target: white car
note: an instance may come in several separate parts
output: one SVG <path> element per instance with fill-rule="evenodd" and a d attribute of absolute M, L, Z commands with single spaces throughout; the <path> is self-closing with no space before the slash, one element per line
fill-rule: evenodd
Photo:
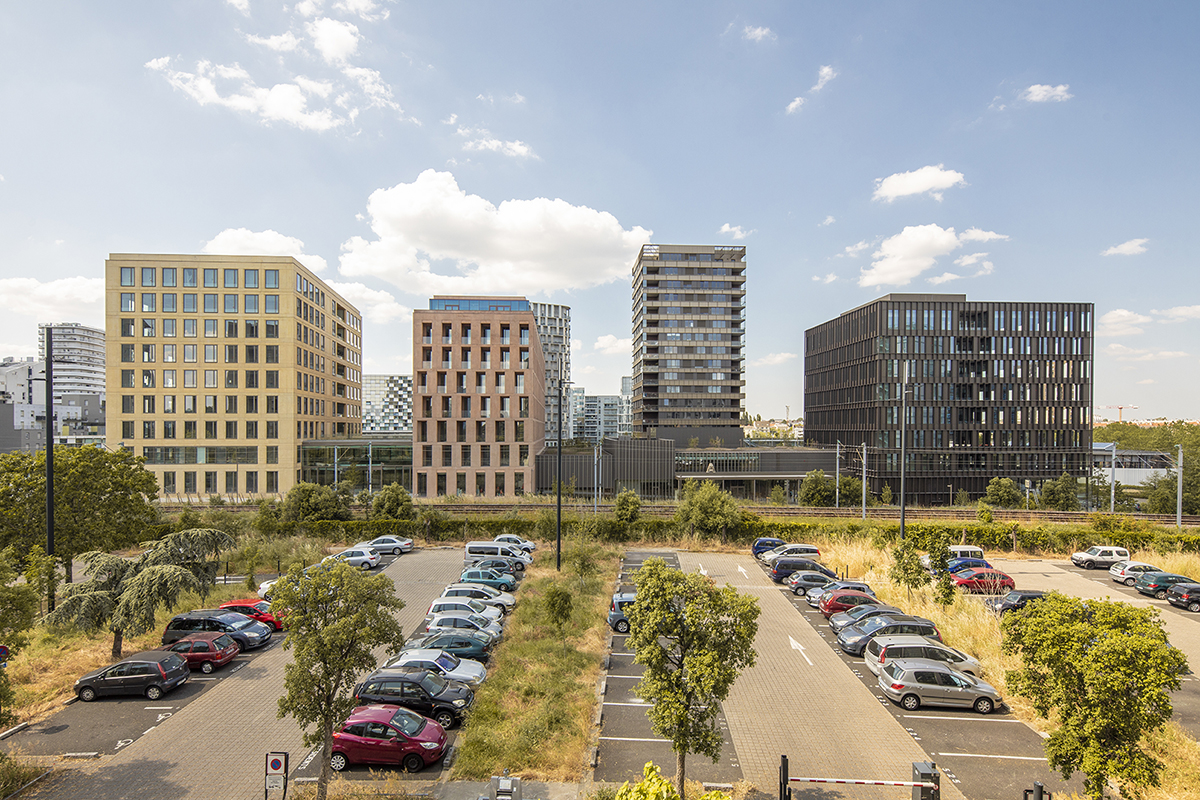
<path fill-rule="evenodd" d="M 769 565 L 779 558 L 784 557 L 799 557 L 803 558 L 816 559 L 820 557 L 820 550 L 816 546 L 807 544 L 787 544 L 761 554 L 760 558 L 764 563 Z"/>
<path fill-rule="evenodd" d="M 469 631 L 481 633 L 490 636 L 494 642 L 502 636 L 502 627 L 497 623 L 475 614 L 466 614 L 459 612 L 448 612 L 446 613 L 433 614 L 425 618 L 425 631 L 430 632 L 441 629 L 452 631 Z"/>
<path fill-rule="evenodd" d="M 1145 573 L 1165 571 L 1160 568 L 1144 562 L 1134 561 L 1123 561 L 1115 564 L 1109 568 L 1110 577 L 1115 582 L 1131 587 L 1135 585 L 1138 577 Z"/>
<path fill-rule="evenodd" d="M 326 557 L 322 562 L 344 561 L 352 566 L 359 567 L 369 570 L 381 564 L 382 558 L 375 549 L 367 547 L 354 547 Z"/>
<path fill-rule="evenodd" d="M 426 614 L 431 615 L 447 612 L 458 612 L 466 614 L 476 614 L 492 622 L 499 622 L 503 615 L 502 609 L 494 605 L 488 605 L 474 599 L 465 597 L 439 597 L 432 602 Z"/>
<path fill-rule="evenodd" d="M 385 668 L 396 667 L 417 667 L 431 671 L 446 679 L 462 682 L 477 688 L 487 676 L 487 669 L 478 661 L 460 658 L 443 650 L 435 649 L 414 649 L 401 652 L 386 662 Z"/>
<path fill-rule="evenodd" d="M 531 553 L 535 550 L 537 546 L 535 542 L 523 538 L 515 534 L 501 534 L 494 537 L 494 541 L 505 543 L 519 548 L 527 553 Z"/>
<path fill-rule="evenodd" d="M 1093 546 L 1086 551 L 1073 553 L 1070 558 L 1074 565 L 1089 570 L 1099 567 L 1110 567 L 1119 562 L 1132 560 L 1127 549 L 1113 546 Z"/>
<path fill-rule="evenodd" d="M 379 552 L 390 552 L 395 555 L 411 552 L 414 548 L 414 544 L 413 540 L 403 537 L 389 536 L 382 536 L 370 541 L 360 542 L 353 546 L 356 548 L 372 548 Z"/>

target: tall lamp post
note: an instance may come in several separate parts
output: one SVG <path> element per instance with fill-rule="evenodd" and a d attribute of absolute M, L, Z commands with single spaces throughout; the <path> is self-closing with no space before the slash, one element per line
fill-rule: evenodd
<path fill-rule="evenodd" d="M 837 445 L 835 465 L 835 508 L 840 508 L 840 447 L 841 445 L 840 440 L 837 440 Z"/>
<path fill-rule="evenodd" d="M 901 409 L 900 432 L 900 535 L 901 542 L 905 539 L 905 511 L 906 469 L 906 429 L 907 407 L 906 402 L 909 389 L 908 383 L 909 379 L 909 362 L 905 360 L 905 365 L 901 395 L 902 404 Z"/>
<path fill-rule="evenodd" d="M 865 442 L 861 443 L 862 451 L 862 494 L 861 498 L 862 506 L 862 518 L 865 522 L 866 517 L 867 479 L 867 444 Z"/>
<path fill-rule="evenodd" d="M 1181 529 L 1182 505 L 1182 500 L 1183 492 L 1182 488 L 1183 478 L 1183 455 L 1182 444 L 1177 444 L 1178 451 L 1177 468 L 1177 489 L 1176 526 Z"/>
<path fill-rule="evenodd" d="M 45 342 L 44 346 L 45 396 L 44 436 L 45 440 L 46 514 L 46 555 L 52 559 L 55 554 L 54 497 L 54 432 L 53 383 L 53 326 L 48 324 L 44 329 Z M 56 577 L 52 568 L 48 585 L 47 603 L 49 611 L 55 611 Z"/>
<path fill-rule="evenodd" d="M 1115 513 L 1115 466 L 1117 447 L 1118 443 L 1114 441 L 1111 445 L 1112 454 L 1110 464 L 1110 513 Z"/>
<path fill-rule="evenodd" d="M 563 381 L 560 374 L 557 396 L 557 452 L 556 457 L 557 461 L 556 500 L 556 570 L 561 571 L 561 522 L 562 478 L 562 412 L 563 388 L 567 381 Z"/>

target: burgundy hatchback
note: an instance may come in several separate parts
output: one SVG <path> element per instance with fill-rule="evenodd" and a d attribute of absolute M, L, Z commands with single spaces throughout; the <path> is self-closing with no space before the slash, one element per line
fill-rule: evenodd
<path fill-rule="evenodd" d="M 997 570 L 981 568 L 977 569 L 969 569 L 954 573 L 951 577 L 956 587 L 965 592 L 991 594 L 1003 594 L 1015 588 L 1015 582 L 1010 576 Z"/>
<path fill-rule="evenodd" d="M 859 605 L 870 604 L 878 605 L 880 601 L 875 597 L 860 591 L 852 590 L 837 590 L 823 595 L 819 602 L 819 609 L 826 619 L 830 618 L 832 614 L 848 610 Z"/>
<path fill-rule="evenodd" d="M 342 771 L 351 763 L 398 765 L 410 772 L 416 772 L 438 761 L 445 753 L 447 738 L 444 728 L 436 722 L 405 708 L 388 704 L 358 706 L 334 734 L 330 766 L 335 771 Z"/>
<path fill-rule="evenodd" d="M 252 599 L 229 601 L 222 604 L 220 608 L 230 611 L 246 615 L 269 626 L 276 631 L 282 631 L 282 626 L 279 620 L 270 613 L 270 602 L 257 598 Z"/>
<path fill-rule="evenodd" d="M 218 632 L 201 632 L 190 634 L 172 643 L 163 645 L 156 649 L 174 652 L 184 657 L 190 669 L 198 669 L 205 674 L 209 674 L 216 668 L 224 665 L 233 660 L 240 651 L 236 641 L 226 634 Z"/>

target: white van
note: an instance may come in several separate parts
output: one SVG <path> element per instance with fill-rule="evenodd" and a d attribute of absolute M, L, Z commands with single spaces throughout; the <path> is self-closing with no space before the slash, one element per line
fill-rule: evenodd
<path fill-rule="evenodd" d="M 469 566 L 484 558 L 497 557 L 504 557 L 517 560 L 526 565 L 532 564 L 533 557 L 518 547 L 501 542 L 491 541 L 474 541 L 467 543 L 465 550 L 464 565 Z"/>
<path fill-rule="evenodd" d="M 972 545 L 949 545 L 950 559 L 965 558 L 985 559 L 984 552 L 980 547 Z M 931 569 L 931 564 L 929 555 L 923 555 L 920 559 L 921 566 L 927 570 Z"/>

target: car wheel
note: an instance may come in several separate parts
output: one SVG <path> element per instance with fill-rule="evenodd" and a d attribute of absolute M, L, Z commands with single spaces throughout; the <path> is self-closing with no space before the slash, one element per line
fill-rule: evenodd
<path fill-rule="evenodd" d="M 405 771 L 415 773 L 423 769 L 425 765 L 423 759 L 418 754 L 410 753 L 403 759 L 403 767 Z"/>
<path fill-rule="evenodd" d="M 445 729 L 451 728 L 455 723 L 455 718 L 453 714 L 446 710 L 439 710 L 434 716 L 434 720 Z"/>
<path fill-rule="evenodd" d="M 145 695 L 148 700 L 155 701 L 161 698 L 163 692 L 160 686 L 152 685 L 145 689 Z"/>
<path fill-rule="evenodd" d="M 344 754 L 339 752 L 334 752 L 331 757 L 330 762 L 331 769 L 337 772 L 343 771 L 347 767 L 349 762 Z"/>
<path fill-rule="evenodd" d="M 214 664 L 210 661 L 204 661 L 200 667 L 200 671 L 205 674 L 211 674 L 214 670 Z"/>
<path fill-rule="evenodd" d="M 615 628 L 616 632 L 623 634 L 628 633 L 630 627 L 628 621 L 624 620 L 620 620 L 616 623 Z"/>
<path fill-rule="evenodd" d="M 1155 592 L 1154 597 L 1157 599 L 1162 600 L 1166 599 L 1167 595 L 1167 590 L 1159 590 Z"/>
<path fill-rule="evenodd" d="M 364 561 L 361 567 L 365 570 L 369 570 L 371 569 L 371 565 L 369 561 Z"/>
<path fill-rule="evenodd" d="M 985 715 L 991 713 L 995 706 L 990 698 L 982 697 L 977 699 L 974 705 L 974 709 L 977 713 Z"/>
<path fill-rule="evenodd" d="M 1089 560 L 1082 563 L 1083 568 L 1087 570 L 1091 570 L 1095 568 L 1095 562 Z"/>
<path fill-rule="evenodd" d="M 916 695 L 908 694 L 903 697 L 900 703 L 903 708 L 910 711 L 917 710 L 920 706 L 920 700 Z"/>
<path fill-rule="evenodd" d="M 402 551 L 400 547 L 395 547 L 392 552 L 394 556 L 400 556 Z"/>
<path fill-rule="evenodd" d="M 1135 586 L 1136 582 L 1135 578 L 1130 577 L 1124 580 L 1124 585 L 1131 587 Z"/>
<path fill-rule="evenodd" d="M 91 687 L 85 687 L 79 691 L 78 696 L 81 701 L 86 702 L 91 702 L 97 697 L 95 690 Z"/>
<path fill-rule="evenodd" d="M 1200 602 L 1194 601 L 1190 601 L 1187 607 L 1188 610 L 1193 613 L 1200 612 Z"/>
<path fill-rule="evenodd" d="M 523 562 L 516 562 L 515 567 L 518 572 L 524 572 L 525 566 Z"/>
<path fill-rule="evenodd" d="M 501 591 L 510 592 L 512 591 L 512 586 L 507 583 L 502 583 L 499 587 Z"/>

